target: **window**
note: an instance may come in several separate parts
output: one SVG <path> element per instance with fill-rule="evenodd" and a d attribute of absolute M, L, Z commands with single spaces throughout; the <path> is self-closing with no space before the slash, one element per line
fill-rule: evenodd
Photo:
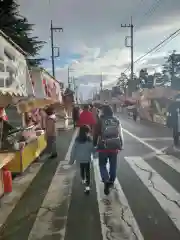
<path fill-rule="evenodd" d="M 4 50 L 4 53 L 6 57 L 10 60 L 13 60 L 14 62 L 14 58 L 15 59 L 13 55 L 11 55 L 8 51 Z"/>
<path fill-rule="evenodd" d="M 5 72 L 5 66 L 3 62 L 0 62 L 0 72 Z"/>

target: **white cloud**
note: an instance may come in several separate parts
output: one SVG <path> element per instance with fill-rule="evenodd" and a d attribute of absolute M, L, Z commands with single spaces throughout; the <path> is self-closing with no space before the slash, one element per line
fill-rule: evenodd
<path fill-rule="evenodd" d="M 48 5 L 49 0 L 18 0 L 21 4 L 21 11 L 28 17 L 31 23 L 36 23 L 35 32 L 39 37 L 48 42 L 42 52 L 42 56 L 50 56 L 50 43 L 49 39 L 50 33 L 49 29 L 51 17 L 55 26 L 59 26 L 64 28 L 64 32 L 59 34 L 55 34 L 55 44 L 61 47 L 61 52 L 76 53 L 81 55 L 80 60 L 73 60 L 71 68 L 73 69 L 71 75 L 78 77 L 83 89 L 98 87 L 100 80 L 100 74 L 103 73 L 104 84 L 113 84 L 122 71 L 126 69 L 130 61 L 130 49 L 124 47 L 124 40 L 125 36 L 129 35 L 129 29 L 121 28 L 121 24 L 129 23 L 131 14 L 133 17 L 133 21 L 135 25 L 134 44 L 134 60 L 135 60 L 157 44 L 172 32 L 179 27 L 179 16 L 180 0 L 173 0 L 173 3 L 168 0 L 159 1 L 149 0 L 128 0 L 124 1 L 114 0 L 111 1 L 107 0 L 51 0 L 51 6 Z M 158 69 L 163 62 L 168 51 L 175 49 L 180 50 L 178 37 L 169 44 L 157 52 L 147 57 L 135 65 L 135 71 L 139 71 L 143 67 L 147 67 L 153 69 Z M 56 73 L 57 79 L 67 82 L 67 66 L 62 67 L 57 66 Z"/>

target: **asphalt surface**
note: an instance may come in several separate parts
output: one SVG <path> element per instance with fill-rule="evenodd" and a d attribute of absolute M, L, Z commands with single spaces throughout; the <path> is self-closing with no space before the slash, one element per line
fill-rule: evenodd
<path fill-rule="evenodd" d="M 7 219 L 6 223 L 0 228 L 0 239 L 15 240 L 21 239 L 26 240 L 34 240 L 38 239 L 49 240 L 93 240 L 171 240 L 180 240 L 180 205 L 180 160 L 168 157 L 162 153 L 168 146 L 172 146 L 171 131 L 163 126 L 143 121 L 139 121 L 135 122 L 124 115 L 118 115 L 124 130 L 124 149 L 119 155 L 118 161 L 117 178 L 115 186 L 108 197 L 104 196 L 103 191 L 103 185 L 100 180 L 97 159 L 94 159 L 92 166 L 91 181 L 91 192 L 88 196 L 84 194 L 77 167 L 68 165 L 69 152 L 72 145 L 71 140 L 73 135 L 73 131 L 61 132 L 57 142 L 58 147 L 59 157 L 56 159 L 46 161 L 43 166 L 14 209 Z"/>

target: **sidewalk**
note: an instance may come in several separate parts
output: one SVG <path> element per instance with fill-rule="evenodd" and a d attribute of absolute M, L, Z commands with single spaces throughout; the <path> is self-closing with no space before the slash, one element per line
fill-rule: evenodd
<path fill-rule="evenodd" d="M 65 125 L 63 122 L 63 121 L 58 120 L 56 124 L 57 131 L 59 131 L 60 129 L 60 131 L 64 130 L 68 130 L 73 129 L 73 126 L 74 125 L 70 124 L 66 126 Z"/>
<path fill-rule="evenodd" d="M 18 188 L 16 193 L 12 192 L 7 198 L 13 198 L 15 194 L 19 194 L 18 198 L 20 199 L 10 214 L 8 215 L 8 209 L 12 207 L 6 204 L 6 196 L 1 201 L 1 205 L 2 211 L 0 211 L 0 220 L 5 219 L 5 223 L 1 227 L 2 221 L 0 225 L 1 226 L 0 231 L 0 239 L 9 240 L 18 240 L 20 239 L 27 240 L 30 232 L 36 219 L 37 214 L 47 193 L 49 187 L 57 167 L 60 162 L 64 160 L 65 155 L 67 151 L 72 137 L 73 131 L 72 130 L 68 131 L 61 131 L 57 139 L 58 159 L 48 159 L 41 167 L 39 171 L 22 196 L 21 197 L 22 192 L 20 186 Z M 28 176 L 28 170 L 20 179 L 24 178 L 27 173 Z M 7 215 L 7 219 L 6 216 L 1 215 Z"/>

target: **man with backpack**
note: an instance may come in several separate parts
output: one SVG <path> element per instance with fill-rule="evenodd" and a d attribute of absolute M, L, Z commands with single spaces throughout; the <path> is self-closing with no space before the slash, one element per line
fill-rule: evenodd
<path fill-rule="evenodd" d="M 104 183 L 104 192 L 107 196 L 110 192 L 110 188 L 113 187 L 114 182 L 116 178 L 117 160 L 118 151 L 122 150 L 123 144 L 123 138 L 121 125 L 119 121 L 113 114 L 112 108 L 108 105 L 104 105 L 102 109 L 102 114 L 100 117 L 98 124 L 98 138 L 97 151 L 99 154 L 99 164 L 100 172 L 102 180 Z M 107 163 L 109 159 L 109 162 L 110 168 L 108 173 L 107 167 Z"/>

